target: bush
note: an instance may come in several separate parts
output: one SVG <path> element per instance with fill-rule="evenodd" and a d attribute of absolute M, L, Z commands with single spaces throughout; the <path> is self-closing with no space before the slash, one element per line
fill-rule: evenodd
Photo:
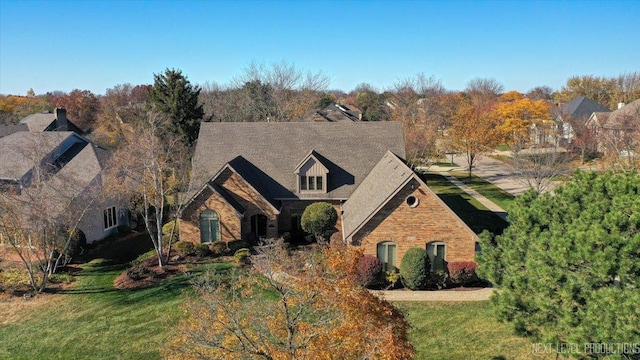
<path fill-rule="evenodd" d="M 165 236 L 167 240 L 170 237 L 174 227 L 175 225 L 176 227 L 175 231 L 173 235 L 173 239 L 172 243 L 176 243 L 180 241 L 179 230 L 179 226 L 177 226 L 177 221 L 172 221 L 167 223 L 162 226 L 162 230 L 163 236 Z"/>
<path fill-rule="evenodd" d="M 241 248 L 234 253 L 234 258 L 236 262 L 241 263 L 245 263 L 250 254 L 250 250 L 247 248 Z"/>
<path fill-rule="evenodd" d="M 181 241 L 177 243 L 176 242 L 175 249 L 179 255 L 184 257 L 187 256 L 191 256 L 195 255 L 196 251 L 195 246 L 193 243 L 185 241 Z"/>
<path fill-rule="evenodd" d="M 452 262 L 447 265 L 449 272 L 449 279 L 453 286 L 466 286 L 471 285 L 477 283 L 479 279 L 476 273 L 476 262 Z"/>
<path fill-rule="evenodd" d="M 225 255 L 227 251 L 227 244 L 223 241 L 216 241 L 212 243 L 211 243 L 209 247 L 214 257 L 217 257 Z"/>
<path fill-rule="evenodd" d="M 196 256 L 200 258 L 203 258 L 211 255 L 212 253 L 207 244 L 196 244 L 195 247 L 194 251 Z"/>
<path fill-rule="evenodd" d="M 391 270 L 384 273 L 385 277 L 386 287 L 388 289 L 394 289 L 394 288 L 398 287 L 401 281 L 401 277 L 399 272 L 395 270 Z"/>
<path fill-rule="evenodd" d="M 437 272 L 432 272 L 428 274 L 425 282 L 425 289 L 442 289 L 447 287 L 448 280 L 448 276 L 447 272 L 443 271 L 435 271 Z"/>
<path fill-rule="evenodd" d="M 401 262 L 400 273 L 404 286 L 412 290 L 425 289 L 427 277 L 429 274 L 429 267 L 430 269 L 429 259 L 426 250 L 423 248 L 409 248 L 405 254 Z"/>
<path fill-rule="evenodd" d="M 303 230 L 315 236 L 316 240 L 320 242 L 329 240 L 331 234 L 335 232 L 335 227 L 338 217 L 336 210 L 330 203 L 324 202 L 316 202 L 306 207 L 301 218 L 301 226 Z"/>
<path fill-rule="evenodd" d="M 152 274 L 151 270 L 150 270 L 145 266 L 135 266 L 131 268 L 130 268 L 126 271 L 126 275 L 132 280 L 136 281 L 141 280 L 148 276 Z"/>
<path fill-rule="evenodd" d="M 356 266 L 355 282 L 364 287 L 369 287 L 376 284 L 379 279 L 379 275 L 382 269 L 382 264 L 380 260 L 376 257 L 371 255 L 364 255 L 358 259 Z"/>
<path fill-rule="evenodd" d="M 228 244 L 227 243 L 230 252 L 233 253 L 241 249 L 246 248 L 250 245 L 249 244 L 248 242 L 244 240 L 232 240 L 234 241 L 229 241 Z"/>

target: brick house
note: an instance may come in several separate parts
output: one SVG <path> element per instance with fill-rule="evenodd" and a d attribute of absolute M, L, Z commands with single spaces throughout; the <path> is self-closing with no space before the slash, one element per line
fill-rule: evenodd
<path fill-rule="evenodd" d="M 295 123 L 202 123 L 192 165 L 191 191 L 180 221 L 180 239 L 193 242 L 231 241 L 236 239 L 253 240 L 262 237 L 277 237 L 285 234 L 295 237 L 301 235 L 300 218 L 307 205 L 321 200 L 333 204 L 340 216 L 331 241 L 341 240 L 351 245 L 364 247 L 365 253 L 378 256 L 387 268 L 397 267 L 409 247 L 423 247 L 428 250 L 435 270 L 441 268 L 446 262 L 473 261 L 477 237 L 431 190 L 402 160 L 405 153 L 401 123 L 392 122 L 348 122 L 332 123 L 299 122 Z"/>

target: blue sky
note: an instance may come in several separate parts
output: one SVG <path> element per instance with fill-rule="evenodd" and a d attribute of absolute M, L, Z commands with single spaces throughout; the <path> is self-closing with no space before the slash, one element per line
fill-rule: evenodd
<path fill-rule="evenodd" d="M 99 94 L 119 83 L 146 84 L 153 82 L 153 75 L 168 67 L 179 69 L 194 83 L 215 82 L 224 84 L 241 73 L 252 62 L 271 64 L 284 60 L 303 70 L 321 71 L 331 78 L 330 88 L 349 91 L 365 81 L 383 91 L 399 80 L 421 73 L 440 79 L 447 89 L 462 90 L 473 77 L 494 78 L 510 90 L 525 91 L 544 84 L 557 90 L 572 75 L 614 76 L 640 70 L 640 0 L 614 1 L 232 1 L 32 1 L 0 0 L 0 94 L 25 94 L 30 87 L 38 94 L 55 90 L 87 89 Z"/>

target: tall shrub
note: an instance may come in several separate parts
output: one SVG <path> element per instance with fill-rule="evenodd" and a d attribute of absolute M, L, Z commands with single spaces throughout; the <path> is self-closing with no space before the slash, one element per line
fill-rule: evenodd
<path fill-rule="evenodd" d="M 400 272 L 404 286 L 412 290 L 417 290 L 422 289 L 426 286 L 426 282 L 430 266 L 429 259 L 425 248 L 409 248 L 401 261 Z"/>

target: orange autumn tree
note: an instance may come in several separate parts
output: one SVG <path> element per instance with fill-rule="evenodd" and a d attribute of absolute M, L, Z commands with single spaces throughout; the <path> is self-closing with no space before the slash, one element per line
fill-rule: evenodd
<path fill-rule="evenodd" d="M 410 359 L 415 352 L 407 339 L 408 324 L 394 307 L 355 284 L 352 275 L 361 252 L 357 250 L 328 248 L 316 251 L 288 251 L 277 241 L 258 247 L 258 254 L 252 256 L 251 270 L 234 269 L 226 273 L 208 273 L 195 283 L 196 294 L 186 302 L 184 308 L 188 316 L 178 327 L 179 331 L 166 355 L 172 359 L 387 359 Z"/>
<path fill-rule="evenodd" d="M 499 121 L 494 115 L 495 102 L 491 99 L 473 94 L 468 94 L 458 93 L 458 106 L 451 120 L 451 125 L 448 132 L 453 148 L 462 153 L 465 157 L 468 167 L 468 174 L 471 178 L 471 171 L 476 161 L 481 154 L 492 150 L 495 146 L 499 144 L 502 138 Z"/>
<path fill-rule="evenodd" d="M 502 120 L 501 130 L 504 134 L 507 145 L 515 152 L 521 150 L 526 143 L 529 137 L 529 132 L 534 124 L 541 124 L 543 121 L 551 118 L 549 101 L 541 100 L 534 101 L 525 97 L 517 91 L 511 91 L 504 94 L 500 97 L 500 101 L 496 106 L 494 111 L 495 117 Z"/>

